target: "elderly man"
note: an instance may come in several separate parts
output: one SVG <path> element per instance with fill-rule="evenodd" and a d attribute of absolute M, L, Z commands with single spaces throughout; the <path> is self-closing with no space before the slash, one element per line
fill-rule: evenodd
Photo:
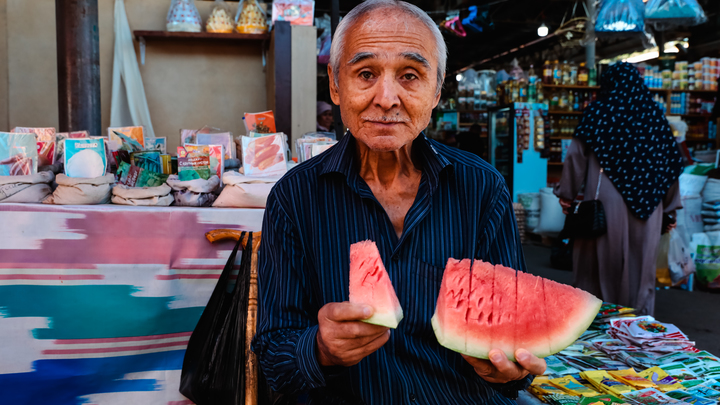
<path fill-rule="evenodd" d="M 260 301 L 258 330 L 253 346 L 270 387 L 284 393 L 309 393 L 309 404 L 511 404 L 519 391 L 527 386 L 532 374 L 541 374 L 545 368 L 544 361 L 519 348 L 515 355 L 519 363 L 510 362 L 501 351 L 491 351 L 489 361 L 466 357 L 438 345 L 430 324 L 447 258 L 476 258 L 522 270 L 526 269 L 508 190 L 500 174 L 476 156 L 432 142 L 422 134 L 439 99 L 446 61 L 446 46 L 434 22 L 419 8 L 398 0 L 368 0 L 351 11 L 338 27 L 332 45 L 329 69 L 332 101 L 339 105 L 349 133 L 332 149 L 290 171 L 270 193 L 265 214 L 259 266 Z M 368 239 L 376 242 L 406 316 L 396 330 L 360 322 L 372 315 L 373 309 L 349 303 L 349 245 Z"/>

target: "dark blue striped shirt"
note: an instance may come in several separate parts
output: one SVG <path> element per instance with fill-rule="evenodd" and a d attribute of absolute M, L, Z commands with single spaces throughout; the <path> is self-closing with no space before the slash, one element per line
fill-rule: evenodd
<path fill-rule="evenodd" d="M 416 199 L 406 216 L 402 236 L 399 240 L 388 216 L 360 175 L 354 137 L 348 134 L 329 151 L 292 169 L 274 187 L 267 201 L 259 260 L 259 295 L 258 327 L 253 347 L 269 385 L 277 391 L 288 393 L 309 392 L 310 404 L 483 404 L 512 404 L 511 396 L 528 384 L 529 378 L 507 384 L 491 384 L 484 381 L 460 355 L 439 345 L 432 329 L 431 323 L 446 261 L 450 258 L 476 258 L 525 271 L 525 264 L 509 193 L 503 178 L 495 169 L 474 155 L 440 144 L 421 135 L 414 141 L 412 151 L 416 162 L 421 162 L 422 175 Z M 317 313 L 325 303 L 347 301 L 349 297 L 349 250 L 350 244 L 369 239 L 375 241 L 393 284 L 405 316 L 384 346 L 351 368 L 321 367 L 316 356 Z"/>

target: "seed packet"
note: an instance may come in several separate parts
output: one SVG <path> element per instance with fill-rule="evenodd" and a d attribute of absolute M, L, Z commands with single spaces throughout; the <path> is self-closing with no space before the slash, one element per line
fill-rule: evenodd
<path fill-rule="evenodd" d="M 264 111 L 266 112 L 254 113 L 245 113 L 243 118 L 247 134 L 248 132 L 253 131 L 260 133 L 271 134 L 276 132 L 276 128 L 273 111 Z"/>
<path fill-rule="evenodd" d="M 689 388 L 687 392 L 692 395 L 700 397 L 717 401 L 720 400 L 720 391 L 703 385 L 700 385 L 692 388 Z"/>
<path fill-rule="evenodd" d="M 244 174 L 247 176 L 282 176 L 287 170 L 287 165 L 284 136 L 283 134 L 275 134 L 269 136 L 257 138 L 242 137 L 243 162 Z"/>
<path fill-rule="evenodd" d="M 89 136 L 87 131 L 74 131 L 76 132 L 62 133 L 55 133 L 56 140 L 55 145 L 55 152 L 54 163 L 60 163 L 64 162 L 64 141 L 68 138 L 75 139 L 88 138 Z"/>
<path fill-rule="evenodd" d="M 135 152 L 130 155 L 131 159 L 131 164 L 156 173 L 162 173 L 163 169 L 163 166 L 160 152 L 146 151 L 142 152 Z"/>
<path fill-rule="evenodd" d="M 186 144 L 183 146 L 178 147 L 178 157 L 183 157 L 191 153 L 199 153 L 208 154 L 210 161 L 210 170 L 221 178 L 224 171 L 224 147 L 221 145 L 208 145 Z M 222 187 L 222 182 L 220 184 Z"/>
<path fill-rule="evenodd" d="M 552 394 L 544 396 L 544 399 L 548 404 L 553 405 L 577 405 L 580 398 L 576 396 L 561 394 Z"/>
<path fill-rule="evenodd" d="M 687 389 L 691 389 L 692 388 L 703 384 L 704 380 L 700 378 L 696 378 L 694 379 L 689 379 L 683 380 L 680 382 L 683 387 Z"/>
<path fill-rule="evenodd" d="M 547 369 L 547 374 L 562 375 L 575 374 L 580 372 L 580 370 L 569 366 L 560 360 L 555 356 L 549 356 L 545 358 Z"/>
<path fill-rule="evenodd" d="M 35 133 L 12 133 L 0 132 L 0 176 L 23 175 L 31 175 L 37 173 L 38 163 L 38 159 L 36 137 Z"/>
<path fill-rule="evenodd" d="M 141 143 L 134 139 L 120 132 L 113 132 L 113 138 L 108 138 L 111 145 L 111 149 L 114 153 L 114 151 L 123 150 L 129 152 L 139 152 L 144 150 L 144 141 Z"/>
<path fill-rule="evenodd" d="M 624 398 L 630 401 L 635 404 L 640 405 L 661 405 L 666 404 L 677 401 L 664 394 L 655 388 L 647 388 L 644 389 L 628 393 L 624 395 Z"/>
<path fill-rule="evenodd" d="M 108 127 L 108 136 L 109 140 L 120 143 L 124 142 L 118 135 L 117 133 L 120 133 L 137 142 L 141 151 L 144 147 L 144 135 L 142 126 L 133 126 L 129 127 Z"/>
<path fill-rule="evenodd" d="M 665 355 L 661 356 L 657 358 L 658 365 L 668 364 L 671 363 L 680 362 L 692 358 L 691 354 L 687 352 L 675 352 Z"/>
<path fill-rule="evenodd" d="M 55 128 L 40 128 L 20 127 L 16 127 L 10 131 L 13 133 L 34 133 L 36 136 L 36 141 L 38 157 L 38 166 L 45 166 L 52 165 L 55 161 L 56 136 L 56 132 Z"/>
<path fill-rule="evenodd" d="M 604 301 L 598 313 L 597 318 L 603 318 L 625 314 L 635 312 L 635 309 L 616 304 L 605 302 Z"/>
<path fill-rule="evenodd" d="M 613 404 L 622 405 L 629 405 L 627 401 L 613 395 L 605 394 L 600 396 L 592 397 L 583 397 L 577 405 L 615 405 Z"/>
<path fill-rule="evenodd" d="M 635 391 L 635 388 L 626 385 L 614 378 L 604 370 L 588 370 L 590 371 L 585 371 L 580 374 L 583 378 L 590 382 L 593 386 L 602 391 L 619 397 L 628 392 Z"/>
<path fill-rule="evenodd" d="M 652 382 L 663 392 L 667 392 L 684 388 L 677 379 L 669 375 L 669 374 L 659 367 L 653 367 L 639 373 L 640 376 L 647 379 Z"/>
<path fill-rule="evenodd" d="M 694 379 L 698 377 L 698 376 L 682 363 L 675 363 L 665 364 L 660 367 L 670 375 L 680 380 L 689 379 Z"/>
<path fill-rule="evenodd" d="M 592 397 L 600 395 L 600 393 L 583 385 L 572 376 L 566 376 L 564 377 L 558 378 L 550 380 L 550 384 L 562 389 L 567 392 L 571 395 L 578 396 Z"/>
<path fill-rule="evenodd" d="M 706 379 L 702 385 L 704 387 L 708 387 L 717 391 L 720 391 L 720 382 L 714 379 Z"/>
<path fill-rule="evenodd" d="M 656 388 L 655 384 L 647 380 L 639 375 L 633 368 L 631 368 L 624 370 L 608 371 L 608 373 L 619 381 L 627 385 L 634 387 L 638 389 L 651 388 Z"/>
<path fill-rule="evenodd" d="M 123 183 L 129 187 L 136 187 L 138 179 L 139 179 L 140 175 L 144 169 L 141 168 L 137 166 L 133 166 L 131 165 L 128 169 L 128 173 L 126 177 L 125 178 L 125 183 Z"/>
<path fill-rule="evenodd" d="M 146 169 L 142 169 L 135 183 L 135 187 L 158 187 L 165 183 L 168 179 L 169 175 L 154 172 Z"/>
<path fill-rule="evenodd" d="M 144 146 L 145 150 L 156 151 L 160 152 L 162 154 L 167 154 L 167 137 L 157 137 L 155 138 L 146 138 L 144 141 Z"/>
<path fill-rule="evenodd" d="M 180 147 L 178 147 L 178 176 L 181 181 L 187 181 L 197 179 L 209 179 L 212 173 L 210 167 L 210 158 L 208 153 L 203 153 L 195 152 L 187 154 L 183 148 L 183 156 L 180 156 Z"/>
<path fill-rule="evenodd" d="M 696 396 L 685 391 L 679 390 L 675 390 L 665 393 L 670 397 L 677 400 L 685 402 L 689 404 L 702 405 L 716 405 L 717 401 Z"/>
<path fill-rule="evenodd" d="M 77 139 L 65 139 L 64 173 L 69 177 L 80 178 L 95 178 L 105 176 L 108 164 L 104 139 L 99 138 Z"/>
<path fill-rule="evenodd" d="M 208 133 L 198 132 L 196 135 L 196 142 L 192 142 L 195 144 L 202 145 L 222 145 L 224 152 L 224 160 L 234 159 L 237 157 L 235 145 L 232 133 L 228 132 L 214 133 Z"/>

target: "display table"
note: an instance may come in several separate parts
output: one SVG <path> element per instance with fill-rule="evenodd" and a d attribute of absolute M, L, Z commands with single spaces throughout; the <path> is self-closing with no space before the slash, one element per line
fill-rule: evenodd
<path fill-rule="evenodd" d="M 260 231 L 264 211 L 255 209 L 215 209 L 211 208 L 96 206 L 61 206 L 0 203 L 0 402 L 10 404 L 48 404 L 59 405 L 92 404 L 161 404 L 176 405 L 191 404 L 177 391 L 185 347 L 232 249 L 233 242 L 208 243 L 204 232 L 220 228 Z"/>

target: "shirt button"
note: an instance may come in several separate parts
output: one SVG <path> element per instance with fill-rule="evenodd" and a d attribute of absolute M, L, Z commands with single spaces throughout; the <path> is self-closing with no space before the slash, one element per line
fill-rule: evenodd
<path fill-rule="evenodd" d="M 415 402 L 416 401 L 416 397 L 412 392 L 409 396 L 409 398 L 411 402 Z"/>

